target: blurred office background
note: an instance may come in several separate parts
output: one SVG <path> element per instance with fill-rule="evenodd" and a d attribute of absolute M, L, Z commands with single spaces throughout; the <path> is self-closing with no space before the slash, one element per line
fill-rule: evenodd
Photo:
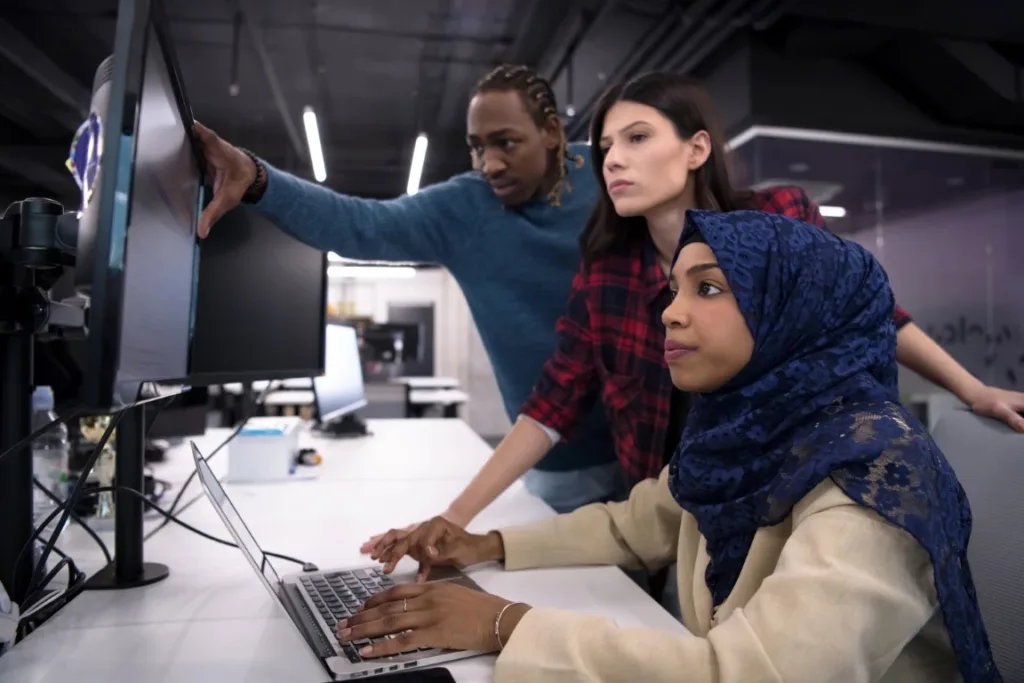
<path fill-rule="evenodd" d="M 823 206 L 831 229 L 862 243 L 878 255 L 890 274 L 898 299 L 921 326 L 980 378 L 997 386 L 1024 389 L 1024 31 L 1019 3 L 891 0 L 302 0 L 176 0 L 168 4 L 171 30 L 196 117 L 232 141 L 299 175 L 314 178 L 303 128 L 307 109 L 316 117 L 325 164 L 325 186 L 366 197 L 393 197 L 405 193 L 418 134 L 429 139 L 423 170 L 423 186 L 469 169 L 463 134 L 469 92 L 478 78 L 501 61 L 533 63 L 553 82 L 571 139 L 585 142 L 590 110 L 604 86 L 652 69 L 686 71 L 706 80 L 727 130 L 737 177 L 744 185 L 798 184 Z M 81 120 L 95 65 L 111 51 L 115 3 L 110 0 L 4 0 L 0 15 L 0 202 L 44 194 L 74 206 L 77 189 L 63 166 L 72 133 Z M 481 435 L 498 437 L 508 428 L 491 369 L 458 286 L 446 272 L 426 264 L 355 264 L 331 257 L 329 317 L 355 321 L 361 331 L 371 416 L 394 414 L 403 399 L 386 380 L 397 374 L 453 377 L 469 396 L 460 413 Z M 941 405 L 934 386 L 904 375 L 901 389 L 915 403 Z"/>

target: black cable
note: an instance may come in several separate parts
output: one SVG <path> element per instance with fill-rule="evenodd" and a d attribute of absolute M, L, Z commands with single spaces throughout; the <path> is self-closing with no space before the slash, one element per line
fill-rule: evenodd
<path fill-rule="evenodd" d="M 108 425 L 82 469 L 80 475 L 64 505 L 57 508 L 62 511 L 61 518 L 46 544 L 40 557 L 33 570 L 29 591 L 31 593 L 38 589 L 36 578 L 45 566 L 54 545 L 69 517 L 74 514 L 73 509 L 78 503 L 87 478 L 107 443 L 127 410 L 135 408 L 131 407 L 120 411 L 112 415 Z M 157 415 L 175 397 L 168 397 L 154 411 Z M 29 547 L 42 530 L 37 529 L 29 543 Z M 24 546 L 19 554 L 18 563 L 25 550 Z M 37 431 L 44 433 L 46 429 Z M 53 518 L 48 516 L 48 520 Z"/>
<path fill-rule="evenodd" d="M 84 412 L 84 408 L 79 406 L 69 411 L 67 415 L 59 416 L 46 425 L 39 428 L 0 454 L 0 460 L 9 455 L 31 444 L 31 442 L 51 429 L 70 420 Z"/>
<path fill-rule="evenodd" d="M 192 499 L 179 510 L 178 506 L 188 487 L 196 476 L 198 471 L 193 470 L 183 484 L 167 511 L 169 515 L 183 512 L 198 500 L 202 498 L 201 494 Z M 247 411 L 230 435 L 219 444 L 205 459 L 208 463 L 213 457 L 230 443 L 243 429 L 252 415 Z M 276 387 L 275 382 L 268 382 L 268 384 L 252 403 L 248 406 L 250 412 L 265 399 L 266 395 Z M 148 540 L 157 533 L 171 523 L 169 517 L 144 536 L 144 541 Z"/>
<path fill-rule="evenodd" d="M 123 410 L 111 416 L 109 423 L 83 467 L 79 478 L 72 489 L 65 504 L 57 508 L 54 512 L 61 512 L 60 519 L 44 548 L 42 553 L 33 570 L 28 592 L 33 593 L 37 587 L 37 577 L 46 564 L 50 554 L 63 527 L 67 522 L 74 507 L 78 504 L 81 493 L 85 488 L 84 483 L 86 479 L 117 426 L 125 414 Z M 31 547 L 35 540 L 53 518 L 52 512 L 45 522 L 37 527 L 29 541 L 20 552 L 15 567 L 20 561 L 22 555 L 26 549 Z"/>
<path fill-rule="evenodd" d="M 68 590 L 75 586 L 77 582 L 85 579 L 85 574 L 78 569 L 71 557 L 55 546 L 54 551 L 62 560 L 49 572 L 41 583 L 41 587 L 33 593 L 27 596 L 23 601 L 21 608 L 22 613 L 28 612 L 35 603 L 37 595 L 41 600 L 45 595 L 45 589 L 65 565 L 68 569 Z"/>
<path fill-rule="evenodd" d="M 112 561 L 112 555 L 102 539 L 96 533 L 79 515 L 72 510 L 70 516 L 99 546 L 108 564 Z M 60 507 L 66 502 L 47 489 L 37 478 L 33 477 L 33 482 L 36 488 L 41 491 Z"/>
<path fill-rule="evenodd" d="M 203 531 L 181 520 L 169 512 L 164 510 L 158 506 L 145 495 L 133 489 L 122 487 L 101 487 L 99 491 L 109 490 L 119 493 L 128 493 L 143 500 L 144 504 L 165 518 L 166 522 L 176 524 L 202 537 L 214 542 L 228 547 L 237 548 L 237 543 L 219 538 Z M 264 550 L 264 555 L 304 566 L 311 564 L 302 560 L 289 556 Z"/>
<path fill-rule="evenodd" d="M 66 558 L 69 576 L 67 589 L 50 603 L 38 611 L 20 619 L 16 636 L 16 643 L 22 640 L 53 616 L 84 590 L 86 584 L 87 576 L 76 567 L 71 559 L 55 547 L 54 552 Z"/>
<path fill-rule="evenodd" d="M 34 484 L 59 505 L 53 513 L 63 510 L 64 514 L 44 549 L 39 561 L 34 568 L 32 576 L 33 582 L 47 559 L 68 517 L 73 518 L 100 547 L 108 563 L 112 561 L 112 556 L 102 539 L 74 512 L 73 508 L 77 503 L 84 484 L 95 463 L 123 415 L 125 411 L 121 411 L 112 416 L 109 424 L 81 471 L 80 475 L 67 500 L 62 501 L 46 488 L 34 477 Z M 59 417 L 46 426 L 37 430 L 2 455 L 15 451 L 20 445 L 27 444 L 50 429 L 84 412 L 83 408 L 77 407 L 63 417 Z M 19 564 L 25 551 L 39 536 L 53 518 L 52 513 L 34 532 L 27 546 L 21 549 L 15 567 Z M 153 412 L 153 420 L 177 396 L 172 396 L 160 401 L 158 406 Z M 151 420 L 146 428 L 152 425 Z M 30 584 L 31 591 L 34 584 Z"/>

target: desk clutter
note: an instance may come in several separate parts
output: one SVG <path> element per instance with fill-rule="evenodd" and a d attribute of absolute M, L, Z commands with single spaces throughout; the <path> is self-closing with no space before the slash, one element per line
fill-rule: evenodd
<path fill-rule="evenodd" d="M 233 482 L 260 482 L 284 480 L 294 474 L 299 453 L 299 433 L 302 427 L 302 420 L 297 417 L 277 417 L 270 416 L 251 418 L 227 446 L 228 466 L 227 480 Z"/>
<path fill-rule="evenodd" d="M 146 556 L 168 564 L 170 580 L 121 592 L 85 591 L 66 604 L 59 614 L 0 657 L 0 681 L 61 682 L 73 668 L 77 683 L 125 683 L 144 680 L 184 683 L 213 680 L 219 683 L 322 683 L 330 676 L 309 650 L 282 607 L 231 549 L 176 526 L 145 541 Z M 270 552 L 283 551 L 323 567 L 360 567 L 368 562 L 357 548 L 369 535 L 431 515 L 471 480 L 491 449 L 461 420 L 394 419 L 369 421 L 372 438 L 335 439 L 303 426 L 297 439 L 301 459 L 322 457 L 316 481 L 283 480 L 240 484 L 224 478 L 226 491 L 276 572 L 300 572 L 300 568 Z M 482 588 L 536 604 L 607 614 L 618 623 L 681 632 L 681 625 L 615 567 L 594 567 L 503 573 L 499 567 L 481 566 L 471 576 Z M 507 492 L 502 505 L 482 516 L 480 522 L 494 528 L 524 524 L 552 516 L 552 510 L 519 486 Z M 153 463 L 153 475 L 170 483 L 171 491 L 183 491 L 196 466 L 187 441 L 169 446 L 162 461 Z M 185 493 L 203 504 L 180 506 L 178 519 L 220 540 L 231 536 L 195 481 Z M 74 523 L 61 534 L 60 548 L 90 574 L 105 563 L 95 543 Z M 231 434 L 231 428 L 215 428 L 194 439 L 220 478 L 228 471 L 228 445 L 216 456 L 215 451 Z M 443 664 L 459 682 L 482 683 L 493 679 L 492 659 L 480 657 Z M 252 422 L 253 432 L 281 431 L 281 439 L 294 428 L 295 420 L 272 417 Z M 401 564 L 395 580 L 416 570 Z M 271 434 L 251 433 L 247 438 L 276 438 Z"/>

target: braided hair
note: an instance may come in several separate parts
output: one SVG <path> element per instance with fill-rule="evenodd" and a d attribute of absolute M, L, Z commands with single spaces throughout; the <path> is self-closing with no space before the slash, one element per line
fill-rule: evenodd
<path fill-rule="evenodd" d="M 538 127 L 545 127 L 552 116 L 558 117 L 555 95 L 549 82 L 529 66 L 504 64 L 497 67 L 482 78 L 474 88 L 473 95 L 489 92 L 516 91 L 521 95 L 527 110 Z M 573 163 L 577 169 L 583 166 L 584 160 L 582 156 L 575 155 L 570 158 L 567 139 L 563 128 L 559 126 L 560 141 L 556 153 L 556 161 L 559 177 L 548 195 L 549 202 L 554 206 L 558 206 L 563 192 L 571 192 L 571 186 L 568 180 L 568 163 Z"/>

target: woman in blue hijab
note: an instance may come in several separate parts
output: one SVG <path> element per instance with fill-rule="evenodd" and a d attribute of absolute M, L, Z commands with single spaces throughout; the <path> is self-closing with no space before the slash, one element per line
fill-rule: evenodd
<path fill-rule="evenodd" d="M 538 525 L 474 536 L 438 518 L 417 533 L 408 553 L 426 563 L 504 560 L 507 569 L 602 563 L 655 570 L 677 559 L 684 625 L 696 638 L 654 630 L 621 629 L 607 619 L 514 603 L 444 583 L 401 586 L 369 600 L 364 611 L 341 626 L 342 640 L 378 636 L 389 629 L 405 633 L 393 647 L 438 646 L 499 652 L 495 681 L 590 681 L 923 683 L 999 681 L 965 557 L 972 519 L 966 497 L 948 463 L 921 425 L 900 405 L 897 395 L 893 296 L 881 265 L 863 248 L 796 220 L 759 212 L 690 212 L 672 271 L 674 300 L 665 312 L 666 356 L 675 387 L 694 394 L 680 448 L 660 478 L 637 484 L 627 502 L 588 506 Z"/>

